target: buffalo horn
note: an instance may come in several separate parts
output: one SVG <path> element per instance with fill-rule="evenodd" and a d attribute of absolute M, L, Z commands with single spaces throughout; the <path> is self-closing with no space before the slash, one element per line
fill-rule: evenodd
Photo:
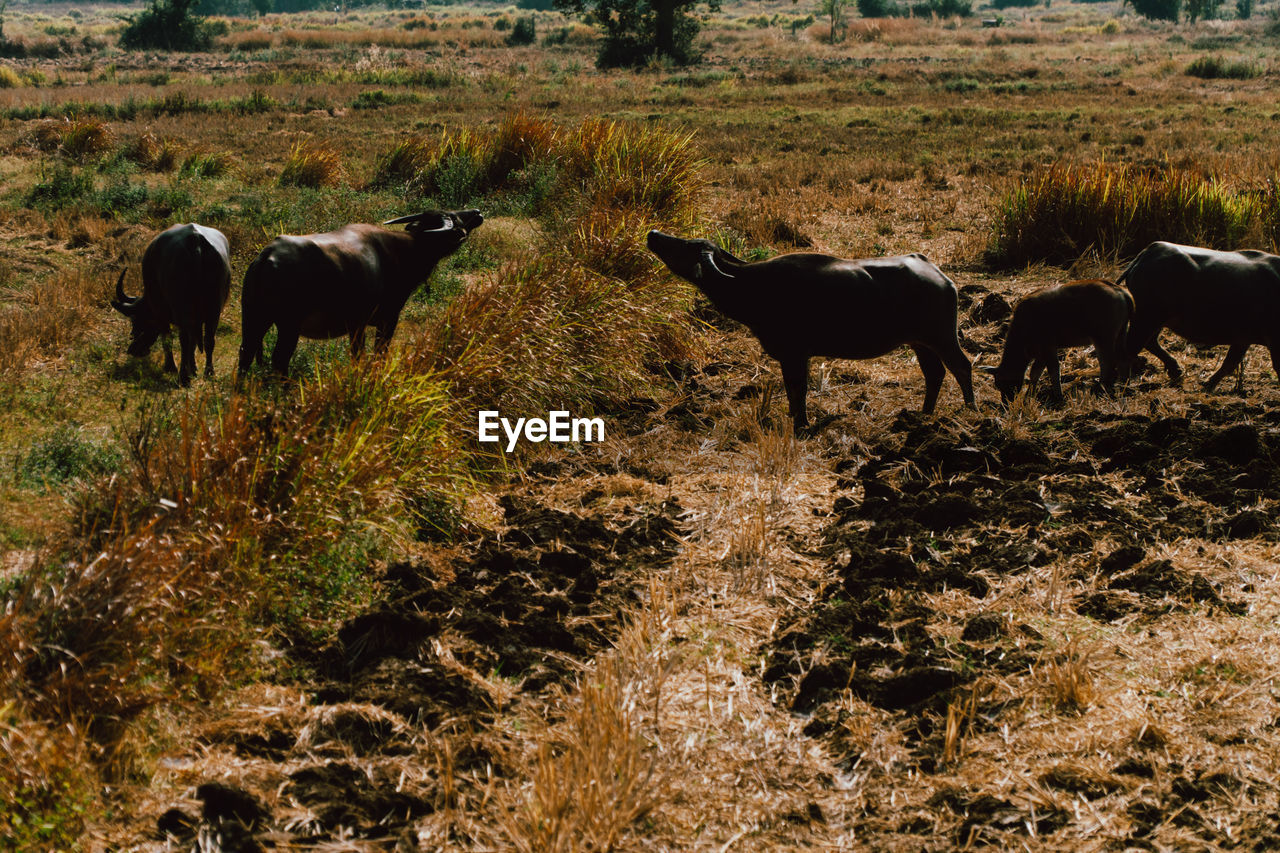
<path fill-rule="evenodd" d="M 712 250 L 707 250 L 703 252 L 703 259 L 712 271 L 718 275 L 725 278 L 734 278 L 734 276 L 725 272 L 716 264 Z"/>
<path fill-rule="evenodd" d="M 112 305 L 120 312 L 127 315 L 132 313 L 132 310 L 140 297 L 130 297 L 125 294 L 123 287 L 126 271 L 122 271 L 116 284 L 116 299 L 112 301 Z"/>
<path fill-rule="evenodd" d="M 406 224 L 411 227 L 421 222 L 423 218 L 430 216 L 439 216 L 443 223 L 440 227 L 432 229 L 420 229 L 429 232 L 434 231 L 438 232 L 452 229 L 454 225 L 452 218 L 448 216 L 434 213 L 418 213 L 397 218 L 383 222 L 383 225 Z"/>

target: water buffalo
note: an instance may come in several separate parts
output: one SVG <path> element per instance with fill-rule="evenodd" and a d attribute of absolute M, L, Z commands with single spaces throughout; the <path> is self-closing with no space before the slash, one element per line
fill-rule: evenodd
<path fill-rule="evenodd" d="M 121 271 L 111 305 L 132 321 L 132 336 L 127 352 L 134 357 L 146 357 L 157 338 L 161 336 L 167 373 L 178 370 L 180 385 L 188 385 L 195 373 L 194 349 L 202 348 L 206 359 L 205 376 L 212 376 L 215 331 L 230 291 L 230 266 L 228 240 L 219 230 L 193 223 L 172 226 L 155 237 L 145 250 L 142 261 L 143 292 L 139 297 L 128 297 L 123 290 L 125 271 Z M 177 327 L 181 352 L 181 370 L 175 366 L 169 338 L 170 325 Z"/>
<path fill-rule="evenodd" d="M 477 210 L 430 211 L 390 220 L 383 225 L 406 224 L 403 232 L 367 224 L 351 224 L 327 233 L 276 237 L 251 264 L 245 274 L 242 299 L 242 342 L 239 357 L 240 373 L 263 360 L 263 337 L 273 324 L 278 332 L 271 365 L 277 372 L 286 374 L 300 335 L 317 340 L 348 336 L 354 357 L 363 351 L 366 326 L 375 328 L 375 351 L 385 350 L 395 330 L 404 304 L 419 285 L 428 279 L 439 261 L 453 253 L 484 220 Z"/>
<path fill-rule="evenodd" d="M 1034 387 L 1043 369 L 1048 367 L 1054 402 L 1063 400 L 1058 355 L 1059 348 L 1093 344 L 1100 367 L 1100 379 L 1103 389 L 1109 394 L 1113 392 L 1118 369 L 1128 366 L 1123 357 L 1126 333 L 1133 310 L 1133 300 L 1127 290 L 1108 281 L 1093 279 L 1043 287 L 1024 298 L 1015 307 L 1008 329 L 1000 365 L 989 370 L 1006 403 L 1022 388 L 1028 364 L 1031 368 L 1029 383 Z"/>
<path fill-rule="evenodd" d="M 805 409 L 809 359 L 816 356 L 859 359 L 878 357 L 906 344 L 914 351 L 925 379 L 924 413 L 932 413 L 947 369 L 958 380 L 966 404 L 974 406 L 970 364 L 957 340 L 957 290 L 952 281 L 922 255 L 851 260 L 815 253 L 792 253 L 753 263 L 744 262 L 706 240 L 689 240 L 650 230 L 646 245 L 672 272 L 697 286 L 722 313 L 746 325 L 756 336 L 765 352 L 780 362 L 793 422 L 798 433 L 809 425 Z"/>
<path fill-rule="evenodd" d="M 1127 285 L 1136 303 L 1125 354 L 1131 360 L 1143 347 L 1158 357 L 1167 370 L 1171 384 L 1179 385 L 1183 372 L 1175 359 L 1159 345 L 1158 334 L 1165 326 L 1194 344 L 1211 345 L 1229 344 L 1229 349 L 1221 366 L 1204 385 L 1211 391 L 1223 378 L 1238 367 L 1252 344 L 1261 344 L 1270 350 L 1272 365 L 1280 375 L 1280 256 L 1254 251 L 1227 252 L 1157 241 L 1144 248 L 1118 279 Z M 1236 389 L 1242 391 L 1242 375 Z"/>

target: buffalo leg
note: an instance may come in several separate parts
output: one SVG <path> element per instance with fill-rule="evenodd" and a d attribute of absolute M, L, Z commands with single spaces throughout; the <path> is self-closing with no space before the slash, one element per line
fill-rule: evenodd
<path fill-rule="evenodd" d="M 238 368 L 238 373 L 243 373 L 249 370 L 255 360 L 261 365 L 263 361 L 263 340 L 270 324 L 263 325 L 250 322 L 246 317 L 242 322 L 242 339 L 239 351 Z"/>
<path fill-rule="evenodd" d="M 205 366 L 205 376 L 211 379 L 214 375 L 213 360 L 214 343 L 216 328 L 216 322 L 205 323 L 203 330 L 203 347 L 205 354 L 206 365 Z"/>
<path fill-rule="evenodd" d="M 165 360 L 164 371 L 170 373 L 177 372 L 178 368 L 175 362 L 171 345 L 170 334 L 169 330 L 161 334 L 161 344 Z"/>
<path fill-rule="evenodd" d="M 922 410 L 923 414 L 930 414 L 934 411 L 941 386 L 946 374 L 946 369 L 942 360 L 937 353 L 921 345 L 911 345 L 925 380 L 925 395 Z"/>
<path fill-rule="evenodd" d="M 1099 378 L 1102 389 L 1109 396 L 1113 395 L 1117 372 L 1116 357 L 1116 351 L 1109 348 L 1109 343 L 1105 342 L 1094 341 L 1095 353 L 1099 362 Z"/>
<path fill-rule="evenodd" d="M 292 357 L 297 347 L 300 335 L 300 328 L 295 325 L 277 323 L 277 340 L 272 356 L 272 367 L 278 374 L 287 375 Z"/>
<path fill-rule="evenodd" d="M 1169 384 L 1175 386 L 1181 385 L 1182 371 L 1178 363 L 1159 343 L 1159 334 L 1164 324 L 1147 320 L 1140 310 L 1132 320 L 1127 339 L 1128 343 L 1125 352 L 1126 357 L 1131 361 L 1144 348 L 1158 358 L 1165 367 L 1169 377 Z"/>
<path fill-rule="evenodd" d="M 1061 383 L 1060 368 L 1060 363 L 1057 351 L 1055 350 L 1040 357 L 1045 361 L 1050 382 L 1050 401 L 1055 406 L 1063 405 L 1064 397 Z"/>
<path fill-rule="evenodd" d="M 784 384 L 788 399 L 790 413 L 793 423 L 794 432 L 798 434 L 808 426 L 806 404 L 809 357 L 796 356 L 780 360 Z"/>
<path fill-rule="evenodd" d="M 1221 380 L 1241 365 L 1250 345 L 1237 343 L 1231 345 L 1221 366 L 1204 384 L 1204 389 L 1211 392 Z M 1241 374 L 1237 386 L 1237 392 L 1243 391 L 1243 374 Z"/>
<path fill-rule="evenodd" d="M 389 321 L 382 323 L 375 327 L 375 335 L 374 348 L 376 353 L 384 353 L 387 349 L 398 324 L 398 316 Z"/>
<path fill-rule="evenodd" d="M 178 332 L 181 357 L 181 367 L 179 373 L 179 384 L 183 386 L 189 385 L 195 373 L 195 358 L 194 354 L 196 343 L 195 336 L 189 328 L 182 326 Z"/>
<path fill-rule="evenodd" d="M 366 326 L 362 326 L 350 332 L 349 337 L 351 353 L 351 357 L 353 361 L 357 360 L 362 356 L 365 349 L 365 336 Z"/>
<path fill-rule="evenodd" d="M 1045 362 L 1039 357 L 1034 357 L 1031 366 L 1029 373 L 1027 385 L 1029 392 L 1033 392 L 1045 368 Z"/>
<path fill-rule="evenodd" d="M 1280 380 L 1280 344 L 1269 348 L 1272 366 L 1278 380 Z"/>
<path fill-rule="evenodd" d="M 1165 367 L 1169 377 L 1169 384 L 1176 387 L 1180 386 L 1183 378 L 1183 373 L 1179 364 L 1160 344 L 1157 338 L 1153 338 L 1144 348 L 1157 357 Z"/>
<path fill-rule="evenodd" d="M 976 408 L 974 392 L 972 382 L 972 365 L 957 341 L 953 337 L 945 347 L 936 353 L 959 384 L 965 404 L 970 408 Z"/>

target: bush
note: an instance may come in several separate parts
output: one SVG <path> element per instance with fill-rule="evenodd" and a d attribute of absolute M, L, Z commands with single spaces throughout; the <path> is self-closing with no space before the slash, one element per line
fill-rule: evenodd
<path fill-rule="evenodd" d="M 20 478 L 25 484 L 45 488 L 99 475 L 117 469 L 124 458 L 119 450 L 87 436 L 82 429 L 74 425 L 65 424 L 56 428 L 47 436 L 32 446 L 24 456 L 20 468 Z"/>
<path fill-rule="evenodd" d="M 505 39 L 505 43 L 509 46 L 521 46 L 533 44 L 536 40 L 536 19 L 532 16 L 518 17 L 510 32 Z"/>
<path fill-rule="evenodd" d="M 63 162 L 54 167 L 54 172 L 36 184 L 29 192 L 24 202 L 29 207 L 44 209 L 58 209 L 79 203 L 94 192 L 94 185 L 92 175 L 82 170 L 74 169 Z"/>
<path fill-rule="evenodd" d="M 183 162 L 180 170 L 181 174 L 199 178 L 204 177 L 211 178 L 223 176 L 229 172 L 233 163 L 232 155 L 225 151 L 196 151 L 187 156 Z"/>
<path fill-rule="evenodd" d="M 215 34 L 208 24 L 194 17 L 191 6 L 199 0 L 152 0 L 151 6 L 128 20 L 120 36 L 119 46 L 127 50 L 143 50 L 196 51 L 209 49 Z"/>
<path fill-rule="evenodd" d="M 123 150 L 123 156 L 143 169 L 156 172 L 169 172 L 178 168 L 183 147 L 180 142 L 170 137 L 159 138 L 152 131 L 147 130 L 130 142 Z"/>
<path fill-rule="evenodd" d="M 1152 20 L 1167 20 L 1176 22 L 1181 14 L 1182 0 L 1124 0 L 1131 4 L 1137 14 Z"/>
<path fill-rule="evenodd" d="M 61 150 L 68 156 L 81 161 L 104 154 L 115 145 L 115 136 L 104 123 L 95 119 L 77 119 L 68 123 L 63 129 Z"/>
<path fill-rule="evenodd" d="M 925 2 L 917 2 L 911 6 L 912 14 L 918 17 L 927 17 L 934 15 L 941 17 L 949 17 L 953 16 L 968 17 L 972 15 L 972 0 L 925 0 Z"/>
<path fill-rule="evenodd" d="M 689 12 L 700 0 L 672 0 L 666 3 L 651 3 L 646 0 L 555 0 L 555 7 L 566 12 L 589 13 L 591 20 L 605 31 L 597 57 L 597 65 L 603 68 L 618 67 L 640 67 L 656 61 L 685 65 L 696 63 L 701 59 L 701 53 L 693 43 L 702 25 Z M 719 11 L 719 0 L 707 0 L 712 11 Z"/>
<path fill-rule="evenodd" d="M 1259 66 L 1245 61 L 1229 62 L 1216 55 L 1199 57 L 1191 62 L 1185 70 L 1187 75 L 1205 79 L 1218 79 L 1222 78 L 1237 79 L 1251 79 L 1262 75 L 1262 70 Z"/>
<path fill-rule="evenodd" d="M 986 259 L 996 266 L 1009 267 L 1038 262 L 1068 265 L 1090 250 L 1106 256 L 1130 257 L 1155 239 L 1233 250 L 1250 239 L 1260 239 L 1268 226 L 1264 208 L 1254 196 L 1232 193 L 1215 181 L 1192 172 L 1171 168 L 1154 172 L 1131 166 L 1099 164 L 1092 166 L 1055 166 L 1036 172 L 998 202 Z"/>
<path fill-rule="evenodd" d="M 1222 0 L 1186 0 L 1184 7 L 1188 20 L 1193 23 L 1201 19 L 1206 20 L 1217 17 Z"/>

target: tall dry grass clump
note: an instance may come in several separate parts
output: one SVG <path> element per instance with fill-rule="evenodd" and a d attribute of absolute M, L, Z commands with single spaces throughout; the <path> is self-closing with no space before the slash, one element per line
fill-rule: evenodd
<path fill-rule="evenodd" d="M 0 708 L 10 707 L 26 721 L 69 733 L 98 767 L 113 777 L 130 770 L 134 725 L 158 704 L 210 694 L 257 662 L 242 652 L 265 631 L 287 645 L 330 629 L 368 598 L 372 583 L 369 560 L 390 541 L 413 537 L 466 483 L 465 461 L 445 427 L 448 400 L 444 386 L 428 374 L 405 375 L 395 358 L 334 369 L 292 394 L 264 388 L 224 399 L 194 397 L 144 412 L 127 440 L 131 463 L 124 471 L 89 487 L 78 496 L 72 530 L 10 592 L 0 622 Z"/>
<path fill-rule="evenodd" d="M 607 851 L 616 849 L 630 827 L 659 804 L 658 779 L 631 692 L 635 686 L 627 681 L 614 661 L 608 659 L 591 674 L 591 681 L 582 683 L 556 743 L 542 742 L 534 761 L 527 799 L 507 830 L 513 849 L 530 853 L 569 853 L 581 850 Z"/>
<path fill-rule="evenodd" d="M 673 132 L 662 127 L 621 123 L 605 119 L 588 119 L 573 133 L 565 148 L 565 167 L 571 180 L 577 181 L 594 206 L 606 205 L 613 208 L 637 210 L 664 217 L 670 212 L 691 210 L 704 190 L 700 159 L 695 155 L 692 135 Z"/>
<path fill-rule="evenodd" d="M 1160 170 L 1101 163 L 1090 165 L 1054 165 L 1034 173 L 998 201 L 986 254 L 988 262 L 1004 268 L 1039 262 L 1070 264 L 1088 251 L 1116 257 L 1131 257 L 1154 239 L 1225 249 L 1274 247 L 1275 233 L 1266 234 L 1267 214 L 1257 193 L 1236 192 L 1223 182 L 1192 171 L 1170 167 Z"/>
<path fill-rule="evenodd" d="M 325 145 L 299 142 L 292 147 L 277 181 L 281 187 L 300 187 L 317 188 L 337 186 L 344 175 L 340 153 Z"/>
<path fill-rule="evenodd" d="M 643 243 L 648 230 L 657 226 L 680 231 L 691 227 L 702 186 L 691 140 L 679 134 L 663 141 L 661 129 L 609 127 L 595 120 L 577 131 L 542 134 L 542 141 L 557 140 L 554 148 L 567 180 L 560 196 L 565 212 L 545 229 L 545 250 L 509 264 L 451 301 L 437 324 L 415 346 L 413 358 L 449 379 L 454 394 L 467 405 L 505 406 L 528 415 L 550 406 L 590 409 L 602 401 L 622 399 L 649 379 L 649 366 L 688 355 L 693 342 L 683 317 L 691 295 L 687 287 L 660 272 Z M 657 185 L 646 192 L 636 185 L 636 174 L 652 175 Z M 674 187 L 680 176 L 689 176 L 689 187 Z"/>
<path fill-rule="evenodd" d="M 82 269 L 60 273 L 46 280 L 20 287 L 9 281 L 12 270 L 0 271 L 0 297 L 4 298 L 0 310 L 0 373 L 20 369 L 38 359 L 60 358 L 85 337 L 87 332 L 100 318 L 103 305 L 104 283 Z"/>
<path fill-rule="evenodd" d="M 652 126 L 592 118 L 575 128 L 563 128 L 548 120 L 519 112 L 507 116 L 494 132 L 467 128 L 443 132 L 438 138 L 414 137 L 398 142 L 380 158 L 369 185 L 376 187 L 403 187 L 408 195 L 441 200 L 445 204 L 473 203 L 479 196 L 507 192 L 529 191 L 530 171 L 541 170 L 552 186 L 539 187 L 528 212 L 538 214 L 576 203 L 576 213 L 558 219 L 572 220 L 585 210 L 604 208 L 647 214 L 651 218 L 669 218 L 671 212 L 692 209 L 704 189 L 700 162 L 691 136 Z"/>

